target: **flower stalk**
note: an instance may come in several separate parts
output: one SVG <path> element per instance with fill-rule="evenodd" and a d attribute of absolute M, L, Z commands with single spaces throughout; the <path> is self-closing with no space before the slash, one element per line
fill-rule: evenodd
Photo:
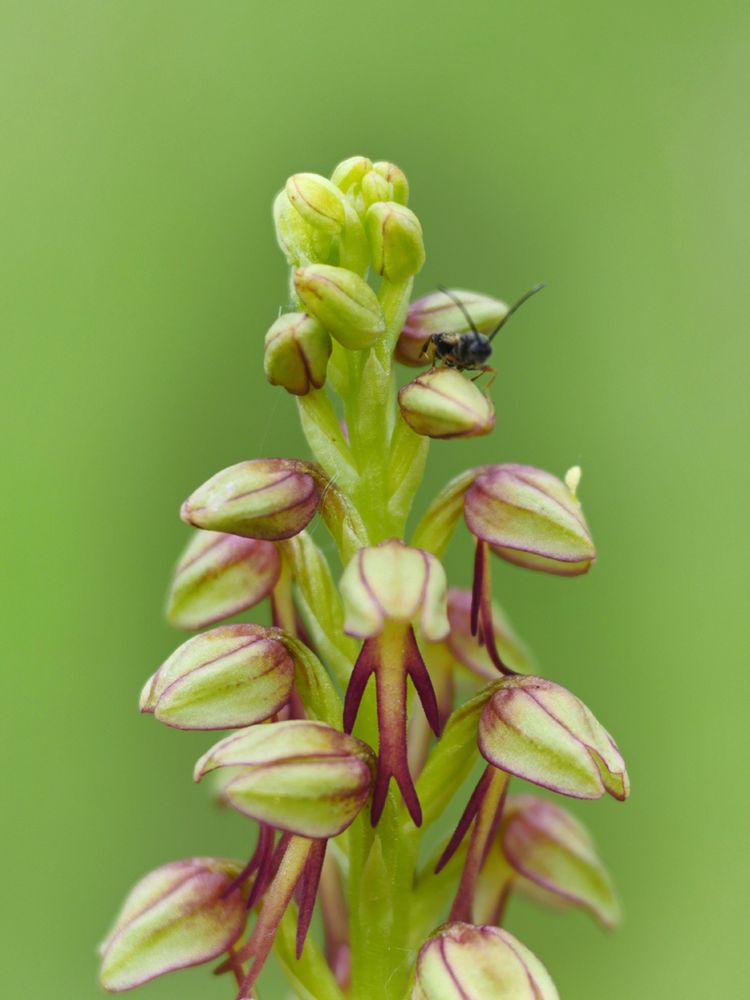
<path fill-rule="evenodd" d="M 500 925 L 511 891 L 586 910 L 610 927 L 619 913 L 612 884 L 586 831 L 560 807 L 527 795 L 507 796 L 511 776 L 572 798 L 628 797 L 628 772 L 614 740 L 575 694 L 537 674 L 531 655 L 492 598 L 491 563 L 495 556 L 514 566 L 572 579 L 594 566 L 596 552 L 578 495 L 580 468 L 561 478 L 534 467 L 510 463 L 474 466 L 452 479 L 427 506 L 407 543 L 406 528 L 433 440 L 490 434 L 496 422 L 487 357 L 503 340 L 491 341 L 511 311 L 500 298 L 455 289 L 431 293 L 410 304 L 414 280 L 426 261 L 423 227 L 409 202 L 409 181 L 397 165 L 357 155 L 339 164 L 328 178 L 307 171 L 292 175 L 272 206 L 277 240 L 289 266 L 290 308 L 273 323 L 258 350 L 268 382 L 294 397 L 310 458 L 244 458 L 210 477 L 182 504 L 181 517 L 194 531 L 173 575 L 166 612 L 172 625 L 197 632 L 155 671 L 141 695 L 141 710 L 175 729 L 230 731 L 199 758 L 194 777 L 218 771 L 222 800 L 258 832 L 249 859 L 194 858 L 159 868 L 135 887 L 102 950 L 102 984 L 115 993 L 169 972 L 216 959 L 237 1000 L 260 996 L 259 976 L 272 953 L 300 1000 L 458 1000 L 469 995 L 509 1000 L 556 1000 L 556 988 L 540 961 Z M 462 518 L 475 541 L 472 591 L 449 588 L 442 558 Z M 476 784 L 450 837 L 444 814 L 473 776 Z M 434 826 L 446 845 L 436 860 L 419 865 L 424 832 Z M 271 626 L 227 620 L 269 599 Z M 396 362 L 426 369 L 400 386 Z M 331 536 L 331 547 L 313 540 L 319 522 Z M 316 906 L 322 915 L 322 941 L 311 925 Z M 328 563 L 329 547 L 344 570 Z"/>

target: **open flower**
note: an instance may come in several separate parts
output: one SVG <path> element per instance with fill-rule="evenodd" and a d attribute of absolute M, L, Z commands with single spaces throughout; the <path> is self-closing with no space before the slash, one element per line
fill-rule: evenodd
<path fill-rule="evenodd" d="M 181 516 L 185 522 L 196 527 L 258 539 L 275 540 L 289 538 L 303 530 L 315 514 L 320 501 L 320 487 L 308 464 L 297 460 L 273 458 L 245 461 L 220 471 L 195 491 L 182 505 Z"/>
<path fill-rule="evenodd" d="M 390 539 L 377 546 L 361 549 L 345 569 L 340 585 L 345 611 L 345 632 L 365 640 L 350 679 L 344 704 L 344 729 L 351 732 L 369 677 L 375 675 L 379 734 L 378 772 L 373 793 L 372 822 L 377 823 L 384 807 L 391 777 L 395 778 L 415 824 L 421 824 L 421 809 L 407 763 L 407 718 L 406 679 L 411 678 L 433 731 L 439 733 L 438 708 L 433 687 L 414 635 L 413 622 L 418 622 L 422 634 L 429 642 L 444 639 L 449 631 L 446 606 L 446 580 L 444 571 L 438 560 L 427 552 L 407 546 L 399 540 Z"/>
<path fill-rule="evenodd" d="M 404 325 L 397 342 L 395 354 L 398 361 L 409 366 L 426 367 L 428 360 L 425 349 L 432 335 L 437 333 L 460 334 L 468 332 L 471 328 L 466 314 L 470 316 L 476 330 L 485 334 L 489 334 L 508 313 L 508 306 L 500 300 L 478 293 L 460 289 L 450 289 L 448 294 L 442 290 L 430 293 L 413 301 L 409 307 Z M 457 305 L 456 299 L 462 303 L 466 313 Z"/>
<path fill-rule="evenodd" d="M 447 925 L 425 943 L 419 953 L 411 1000 L 480 1000 L 558 1000 L 558 993 L 547 971 L 538 959 L 510 933 L 499 928 L 458 922 Z"/>
<path fill-rule="evenodd" d="M 483 756 L 494 767 L 561 794 L 584 799 L 597 799 L 606 793 L 621 801 L 629 795 L 629 782 L 624 761 L 613 739 L 583 703 L 568 690 L 546 679 L 530 676 L 517 676 L 502 679 L 481 713 L 478 732 L 478 745 Z"/>
<path fill-rule="evenodd" d="M 515 874 L 513 885 L 534 898 L 557 905 L 574 906 L 587 910 L 607 928 L 615 927 L 619 918 L 619 905 L 609 876 L 586 829 L 569 811 L 552 801 L 531 795 L 513 796 L 508 803 L 500 837 L 502 852 Z"/>
<path fill-rule="evenodd" d="M 500 464 L 480 469 L 464 494 L 464 515 L 468 527 L 477 540 L 474 573 L 472 612 L 472 631 L 485 641 L 488 652 L 499 671 L 512 674 L 501 658 L 494 641 L 491 606 L 491 583 L 488 550 L 517 565 L 561 576 L 576 576 L 587 572 L 597 556 L 574 488 L 580 479 L 580 469 L 572 469 L 564 482 L 543 470 L 516 464 Z"/>
<path fill-rule="evenodd" d="M 255 606 L 272 592 L 280 576 L 280 558 L 274 543 L 220 532 L 196 531 L 181 556 L 175 569 L 167 601 L 167 619 L 172 625 L 189 630 L 200 629 Z"/>
<path fill-rule="evenodd" d="M 249 725 L 268 719 L 287 703 L 294 683 L 295 663 L 285 645 L 277 637 L 279 631 L 249 624 L 235 624 L 222 626 L 192 638 L 180 646 L 162 665 L 143 687 L 140 703 L 141 712 L 153 714 L 159 721 L 179 729 L 202 730 L 226 729 Z"/>
<path fill-rule="evenodd" d="M 250 728 L 227 737 L 202 756 L 195 766 L 195 781 L 217 768 L 230 767 L 237 773 L 222 790 L 227 801 L 241 813 L 283 833 L 273 853 L 267 850 L 254 882 L 266 895 L 252 935 L 234 957 L 235 964 L 252 957 L 252 964 L 242 982 L 240 996 L 247 997 L 269 953 L 281 918 L 297 889 L 299 906 L 297 937 L 297 956 L 301 954 L 315 903 L 328 838 L 337 836 L 351 824 L 369 797 L 375 756 L 365 743 L 319 722 L 300 720 Z M 253 903 L 260 892 L 254 891 Z"/>
<path fill-rule="evenodd" d="M 143 878 L 130 892 L 110 934 L 101 946 L 102 963 L 100 977 L 102 985 L 110 992 L 119 992 L 131 989 L 168 972 L 210 961 L 230 948 L 243 932 L 247 917 L 243 893 L 233 885 L 241 865 L 228 859 L 197 857 L 165 864 Z"/>
<path fill-rule="evenodd" d="M 439 860 L 436 871 L 440 871 L 449 861 L 470 828 L 472 833 L 462 875 L 450 919 L 469 919 L 476 885 L 494 833 L 502 816 L 509 774 L 564 795 L 585 799 L 596 799 L 607 793 L 621 801 L 629 795 L 629 781 L 624 762 L 612 738 L 583 703 L 563 687 L 538 677 L 513 675 L 497 683 L 480 714 L 477 738 L 478 746 L 488 765 L 473 792 L 450 840 Z"/>
<path fill-rule="evenodd" d="M 497 680 L 497 670 L 484 644 L 480 645 L 471 629 L 472 591 L 451 587 L 448 591 L 448 614 L 450 630 L 446 643 L 456 661 L 483 680 Z M 533 658 L 529 650 L 515 632 L 502 609 L 493 601 L 492 606 L 492 623 L 494 644 L 505 664 L 516 673 L 529 673 L 533 668 Z"/>

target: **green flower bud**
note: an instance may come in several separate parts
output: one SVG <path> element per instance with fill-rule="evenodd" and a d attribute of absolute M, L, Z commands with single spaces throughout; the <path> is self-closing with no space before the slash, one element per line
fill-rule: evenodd
<path fill-rule="evenodd" d="M 392 194 L 391 193 L 392 200 L 404 205 L 408 204 L 409 191 L 409 185 L 405 174 L 399 167 L 392 163 L 385 161 L 378 161 L 373 164 L 373 169 L 387 180 L 391 188 Z"/>
<path fill-rule="evenodd" d="M 345 347 L 354 350 L 370 347 L 375 341 L 385 333 L 385 322 L 382 309 L 375 293 L 363 278 L 347 269 L 320 264 L 296 270 L 294 276 L 295 288 L 308 313 L 316 317 L 335 339 Z"/>
<path fill-rule="evenodd" d="M 503 854 L 520 877 L 513 882 L 517 888 L 540 901 L 581 907 L 588 911 L 606 927 L 612 928 L 619 922 L 619 905 L 609 876 L 585 827 L 566 810 L 552 801 L 529 795 L 513 797 L 506 807 L 501 837 Z"/>
<path fill-rule="evenodd" d="M 377 545 L 361 549 L 346 568 L 339 583 L 345 610 L 344 631 L 363 639 L 381 634 L 387 622 L 418 622 L 425 639 L 436 641 L 446 638 L 449 628 L 446 609 L 446 594 L 447 584 L 444 570 L 438 559 L 429 553 L 406 545 L 398 539 L 390 539 Z"/>
<path fill-rule="evenodd" d="M 363 178 L 361 184 L 363 207 L 366 208 L 378 202 L 392 201 L 392 187 L 382 175 L 372 169 Z"/>
<path fill-rule="evenodd" d="M 331 180 L 342 192 L 347 192 L 356 185 L 360 185 L 365 175 L 373 169 L 373 164 L 368 158 L 361 156 L 354 156 L 343 161 L 337 165 L 332 174 Z"/>
<path fill-rule="evenodd" d="M 281 316 L 271 327 L 266 335 L 265 342 L 264 369 L 267 380 L 272 384 L 281 386 L 294 395 L 305 395 L 315 388 L 321 388 L 325 382 L 328 363 L 332 347 L 330 335 L 316 319 L 304 313 L 290 313 Z"/>
<path fill-rule="evenodd" d="M 207 773 L 219 767 L 241 767 L 241 772 L 224 787 L 224 795 L 238 811 L 257 820 L 305 837 L 319 839 L 337 836 L 351 824 L 367 800 L 370 790 L 374 757 L 369 747 L 359 740 L 319 722 L 295 720 L 251 728 L 228 737 L 209 750 L 196 764 L 194 780 L 198 781 Z"/>
<path fill-rule="evenodd" d="M 238 863 L 225 859 L 198 857 L 166 864 L 147 875 L 131 890 L 110 934 L 101 947 L 102 963 L 100 978 L 103 987 L 112 993 L 131 989 L 168 972 L 208 962 L 229 949 L 243 933 L 247 917 L 243 893 L 238 889 L 229 891 L 241 868 Z"/>
<path fill-rule="evenodd" d="M 401 282 L 418 273 L 425 261 L 425 251 L 421 225 L 416 215 L 409 209 L 392 201 L 378 201 L 368 209 L 364 222 L 372 256 L 374 270 L 389 281 Z"/>
<path fill-rule="evenodd" d="M 494 427 L 496 418 L 493 402 L 474 383 L 452 368 L 436 368 L 422 374 L 399 390 L 398 399 L 402 417 L 415 432 L 433 438 L 467 438 L 488 434 Z"/>
<path fill-rule="evenodd" d="M 545 968 L 532 953 L 507 931 L 496 927 L 455 923 L 447 925 L 425 943 L 419 953 L 411 1000 L 515 1000 L 559 1000 L 557 991 Z"/>
<path fill-rule="evenodd" d="M 447 645 L 455 660 L 482 679 L 497 681 L 498 671 L 488 652 L 486 643 L 480 644 L 471 630 L 471 614 L 472 594 L 470 590 L 451 588 L 448 592 L 448 616 L 450 624 L 450 633 L 446 640 Z M 516 673 L 532 673 L 534 662 L 528 649 L 516 634 L 503 611 L 493 601 L 492 608 L 492 618 L 496 646 L 504 663 Z"/>
<path fill-rule="evenodd" d="M 333 246 L 333 236 L 328 232 L 310 225 L 292 205 L 284 189 L 275 199 L 273 207 L 273 215 L 278 243 L 290 266 L 295 267 L 328 260 Z"/>
<path fill-rule="evenodd" d="M 140 698 L 140 711 L 153 714 L 160 721 L 174 728 L 196 730 L 228 729 L 251 725 L 269 718 L 287 703 L 294 682 L 295 664 L 285 646 L 266 628 L 249 624 L 235 624 L 222 626 L 189 639 L 168 658 L 145 685 Z"/>
<path fill-rule="evenodd" d="M 306 527 L 317 509 L 320 499 L 319 487 L 305 463 L 300 461 L 273 458 L 245 461 L 220 471 L 195 491 L 181 506 L 181 519 L 196 527 L 260 539 L 277 540 L 291 537 Z"/>
<path fill-rule="evenodd" d="M 490 545 L 495 553 L 514 564 L 558 575 L 574 576 L 587 572 L 596 558 L 596 552 L 579 501 L 570 487 L 548 472 L 528 466 L 512 464 L 487 466 L 465 494 L 464 509 L 467 525 L 476 537 Z"/>
<path fill-rule="evenodd" d="M 280 559 L 275 546 L 270 542 L 211 531 L 199 531 L 194 533 L 176 567 L 170 588 L 166 612 L 168 621 L 176 627 L 191 630 L 200 629 L 252 607 L 269 595 L 278 581 L 280 570 Z"/>
<path fill-rule="evenodd" d="M 550 681 L 535 676 L 508 676 L 500 682 L 482 711 L 478 729 L 479 749 L 487 761 L 499 769 L 561 794 L 584 799 L 596 799 L 607 793 L 621 801 L 629 795 L 629 782 L 624 761 L 614 741 L 585 705 L 568 690 Z"/>
<path fill-rule="evenodd" d="M 455 302 L 444 291 L 436 291 L 413 301 L 408 310 L 407 317 L 396 347 L 395 355 L 398 361 L 408 366 L 423 367 L 428 364 L 425 349 L 432 335 L 437 333 L 458 334 L 469 332 L 470 326 L 465 315 Z M 485 334 L 489 334 L 508 313 L 508 306 L 502 301 L 477 293 L 459 289 L 450 289 L 451 293 L 463 303 L 477 330 Z"/>
<path fill-rule="evenodd" d="M 307 223 L 315 229 L 336 236 L 342 229 L 345 218 L 345 208 L 341 192 L 333 183 L 324 177 L 313 173 L 298 173 L 288 179 L 285 190 L 290 203 Z"/>

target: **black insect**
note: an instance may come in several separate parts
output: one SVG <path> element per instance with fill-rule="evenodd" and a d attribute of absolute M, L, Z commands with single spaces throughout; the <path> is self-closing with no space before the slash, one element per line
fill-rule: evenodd
<path fill-rule="evenodd" d="M 440 332 L 432 334 L 424 346 L 422 353 L 431 364 L 441 363 L 446 367 L 451 367 L 461 371 L 477 371 L 475 378 L 486 372 L 490 373 L 491 377 L 485 388 L 489 388 L 496 374 L 494 369 L 486 363 L 492 352 L 492 340 L 503 326 L 522 304 L 543 288 L 544 284 L 537 284 L 527 292 L 516 302 L 488 335 L 479 332 L 470 314 L 462 301 L 443 285 L 438 288 L 459 307 L 469 326 L 469 332 Z"/>

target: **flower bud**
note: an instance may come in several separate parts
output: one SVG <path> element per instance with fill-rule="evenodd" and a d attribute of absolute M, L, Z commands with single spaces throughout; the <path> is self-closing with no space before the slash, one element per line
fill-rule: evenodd
<path fill-rule="evenodd" d="M 506 807 L 506 817 L 502 832 L 502 850 L 507 860 L 521 877 L 515 885 L 540 900 L 577 906 L 587 910 L 606 927 L 613 928 L 619 920 L 619 905 L 609 876 L 586 829 L 568 811 L 551 801 L 528 795 L 513 797 Z"/>
<path fill-rule="evenodd" d="M 455 334 L 469 332 L 470 326 L 465 315 L 452 298 L 443 291 L 436 291 L 413 301 L 409 308 L 405 323 L 396 346 L 396 359 L 405 365 L 424 367 L 428 362 L 423 352 L 432 334 L 447 333 Z M 464 305 L 478 331 L 485 334 L 490 333 L 508 313 L 508 306 L 500 300 L 466 290 L 454 289 L 450 290 Z"/>
<path fill-rule="evenodd" d="M 382 175 L 372 169 L 362 179 L 361 185 L 363 204 L 364 208 L 368 208 L 372 205 L 378 202 L 386 202 L 392 200 L 392 187 Z"/>
<path fill-rule="evenodd" d="M 559 1000 L 557 991 L 545 968 L 533 954 L 510 933 L 497 927 L 455 923 L 445 926 L 424 944 L 419 953 L 411 1000 L 480 1000 Z"/>
<path fill-rule="evenodd" d="M 297 293 L 308 312 L 317 318 L 333 337 L 345 347 L 354 350 L 370 347 L 385 331 L 385 321 L 380 304 L 375 293 L 363 278 L 348 269 L 324 265 L 316 265 L 297 269 L 294 274 L 294 282 Z"/>
<path fill-rule="evenodd" d="M 219 767 L 241 767 L 241 772 L 224 787 L 224 795 L 238 811 L 257 820 L 302 836 L 319 839 L 337 836 L 351 824 L 369 797 L 374 759 L 371 749 L 358 739 L 318 722 L 296 720 L 251 728 L 227 737 L 206 753 L 196 764 L 194 780 L 199 781 L 205 774 Z"/>
<path fill-rule="evenodd" d="M 330 233 L 314 228 L 305 221 L 301 215 L 292 205 L 284 189 L 274 200 L 273 213 L 277 241 L 289 264 L 293 267 L 301 266 L 316 262 L 323 262 L 328 259 L 332 249 L 333 237 Z"/>
<path fill-rule="evenodd" d="M 340 190 L 325 177 L 312 173 L 298 173 L 288 179 L 285 190 L 290 203 L 307 223 L 315 229 L 334 236 L 342 230 L 345 218 L 345 208 Z"/>
<path fill-rule="evenodd" d="M 558 575 L 573 576 L 587 572 L 596 558 L 596 552 L 579 502 L 563 482 L 548 472 L 528 466 L 513 464 L 503 464 L 489 467 L 477 477 L 465 496 L 464 508 L 467 525 L 474 535 L 491 546 L 496 554 L 517 565 Z"/>
<path fill-rule="evenodd" d="M 391 196 L 393 200 L 403 205 L 408 204 L 409 188 L 406 176 L 402 170 L 394 164 L 386 161 L 378 161 L 373 164 L 374 170 L 386 179 L 391 188 Z"/>
<path fill-rule="evenodd" d="M 471 630 L 472 591 L 452 587 L 448 591 L 448 616 L 451 628 L 446 642 L 455 660 L 481 678 L 496 681 L 498 676 L 497 668 L 488 653 L 486 643 L 480 644 Z M 533 659 L 529 651 L 513 630 L 506 616 L 497 604 L 492 602 L 492 618 L 496 646 L 504 663 L 515 673 L 530 673 L 533 669 Z"/>
<path fill-rule="evenodd" d="M 331 180 L 341 191 L 346 192 L 352 187 L 361 183 L 365 175 L 373 169 L 373 164 L 368 158 L 361 156 L 355 156 L 347 159 L 338 164 L 332 174 Z"/>
<path fill-rule="evenodd" d="M 479 750 L 490 763 L 504 771 L 561 794 L 584 799 L 596 799 L 607 793 L 620 800 L 627 799 L 629 783 L 624 761 L 612 738 L 583 703 L 566 689 L 550 681 L 535 676 L 510 676 L 501 681 L 482 711 L 478 731 Z"/>
<path fill-rule="evenodd" d="M 270 594 L 277 582 L 280 571 L 280 559 L 275 546 L 270 542 L 217 532 L 196 531 L 177 564 L 170 588 L 167 607 L 167 618 L 170 624 L 182 629 L 196 630 L 215 623 L 254 606 Z"/>
<path fill-rule="evenodd" d="M 480 391 L 475 383 L 461 375 L 455 368 L 436 368 L 420 375 L 400 389 L 398 399 L 402 417 L 415 432 L 433 438 L 467 438 L 488 434 L 494 427 L 496 418 L 494 406 L 490 398 Z"/>
<path fill-rule="evenodd" d="M 271 327 L 266 335 L 265 342 L 264 369 L 267 380 L 273 385 L 279 385 L 294 395 L 305 395 L 315 388 L 320 388 L 325 384 L 328 362 L 332 347 L 330 335 L 316 319 L 304 313 L 290 313 L 281 316 Z"/>
<path fill-rule="evenodd" d="M 345 616 L 344 631 L 363 639 L 380 634 L 388 621 L 409 622 L 418 619 L 423 635 L 429 640 L 435 641 L 445 638 L 449 629 L 446 608 L 446 594 L 447 584 L 444 570 L 438 559 L 425 551 L 410 547 L 396 539 L 389 539 L 377 546 L 362 548 L 346 567 L 340 582 L 340 589 L 344 602 Z"/>
<path fill-rule="evenodd" d="M 267 719 L 285 705 L 291 693 L 295 671 L 294 661 L 283 644 L 268 629 L 250 624 L 236 624 L 222 626 L 189 639 L 167 659 L 146 684 L 141 695 L 140 710 L 152 714 L 160 721 L 175 728 L 197 730 L 227 729 L 250 725 Z"/>
<path fill-rule="evenodd" d="M 111 992 L 129 990 L 165 973 L 210 961 L 230 948 L 243 932 L 247 917 L 243 896 L 240 890 L 228 891 L 241 868 L 239 864 L 226 859 L 199 857 L 165 864 L 145 877 L 131 890 L 110 934 L 101 947 L 102 963 L 100 978 L 104 988 Z"/>
<path fill-rule="evenodd" d="M 367 210 L 364 222 L 372 256 L 374 270 L 389 281 L 400 282 L 412 277 L 421 269 L 425 261 L 425 251 L 421 225 L 416 215 L 409 209 L 392 201 L 378 201 Z"/>
<path fill-rule="evenodd" d="M 276 540 L 292 537 L 305 528 L 314 515 L 320 500 L 320 492 L 316 482 L 303 462 L 277 458 L 241 462 L 219 472 L 201 486 L 183 503 L 180 517 L 187 523 L 196 527 L 253 538 Z"/>

